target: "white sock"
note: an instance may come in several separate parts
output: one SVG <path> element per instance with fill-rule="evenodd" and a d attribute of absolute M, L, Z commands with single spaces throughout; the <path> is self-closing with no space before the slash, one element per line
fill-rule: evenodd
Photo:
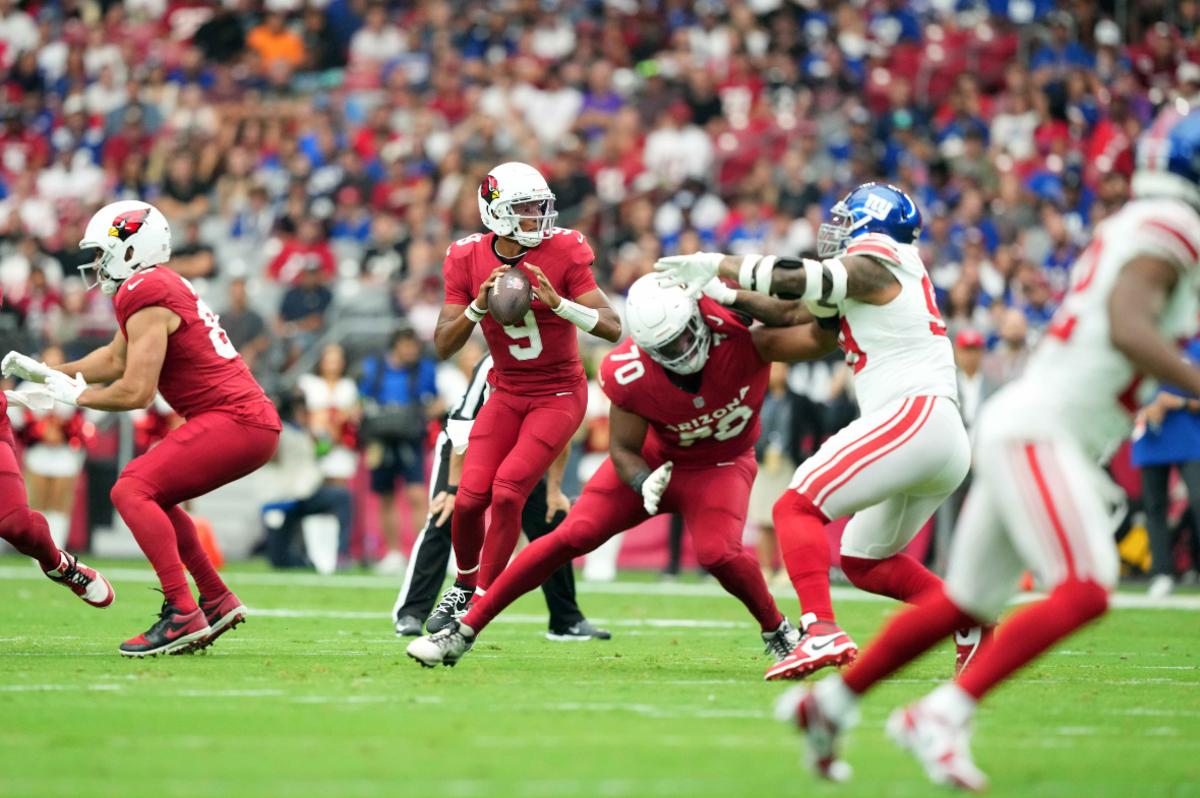
<path fill-rule="evenodd" d="M 859 717 L 859 697 L 846 686 L 840 675 L 835 674 L 819 682 L 813 689 L 813 693 L 822 711 L 841 728 L 846 728 L 857 724 Z"/>
<path fill-rule="evenodd" d="M 59 548 L 65 548 L 70 531 L 70 518 L 66 513 L 50 511 L 43 514 L 46 519 L 52 539 Z"/>
<path fill-rule="evenodd" d="M 477 634 L 472 628 L 461 622 L 459 622 L 458 630 L 460 634 L 467 638 L 472 638 Z"/>
<path fill-rule="evenodd" d="M 921 701 L 924 706 L 939 716 L 953 723 L 961 726 L 969 723 L 974 714 L 977 702 L 968 693 L 955 683 L 948 683 L 937 688 Z"/>

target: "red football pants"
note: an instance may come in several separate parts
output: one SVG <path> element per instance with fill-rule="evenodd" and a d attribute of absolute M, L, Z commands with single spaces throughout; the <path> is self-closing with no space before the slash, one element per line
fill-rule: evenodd
<path fill-rule="evenodd" d="M 661 506 L 662 512 L 680 512 L 701 565 L 714 575 L 728 592 L 741 600 L 765 631 L 777 628 L 783 617 L 770 594 L 755 557 L 743 547 L 741 541 L 752 483 L 757 469 L 752 450 L 727 464 L 694 469 L 675 467 Z M 587 484 L 580 499 L 555 531 L 530 543 L 484 595 L 474 603 L 463 622 L 478 632 L 509 604 L 543 583 L 557 567 L 593 550 L 613 536 L 647 519 L 641 497 L 619 478 L 611 460 L 606 460 Z"/>
<path fill-rule="evenodd" d="M 157 446 L 129 463 L 111 491 L 111 499 L 159 577 L 166 600 L 182 612 L 190 612 L 196 605 L 187 583 L 184 567 L 191 573 L 202 596 L 215 597 L 223 594 L 227 589 L 201 545 L 194 523 L 178 503 L 207 493 L 255 471 L 271 459 L 277 446 L 280 431 L 247 423 L 228 413 L 210 412 L 196 416 L 169 433 Z"/>
<path fill-rule="evenodd" d="M 587 403 L 587 383 L 581 378 L 575 386 L 560 394 L 548 396 L 521 396 L 495 389 L 477 416 L 472 427 L 452 518 L 452 540 L 461 583 L 487 588 L 508 564 L 520 534 L 521 513 L 528 496 L 581 424 Z M 490 504 L 493 513 L 485 536 L 484 515 Z"/>
<path fill-rule="evenodd" d="M 29 508 L 25 485 L 16 452 L 16 446 L 8 417 L 0 410 L 0 537 L 11 544 L 16 550 L 36 560 L 45 572 L 57 568 L 60 562 L 59 549 L 52 539 L 47 522 L 43 516 Z"/>

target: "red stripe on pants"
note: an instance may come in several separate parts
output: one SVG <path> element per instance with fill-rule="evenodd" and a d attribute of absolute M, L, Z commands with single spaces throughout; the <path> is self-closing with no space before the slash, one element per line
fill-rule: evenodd
<path fill-rule="evenodd" d="M 1056 509 L 1042 470 L 1037 458 L 1036 449 L 1032 443 L 1024 446 L 1027 461 L 1040 497 L 1044 504 L 1055 535 L 1063 552 L 1069 578 L 1076 579 L 1076 572 L 1074 558 L 1066 533 Z"/>

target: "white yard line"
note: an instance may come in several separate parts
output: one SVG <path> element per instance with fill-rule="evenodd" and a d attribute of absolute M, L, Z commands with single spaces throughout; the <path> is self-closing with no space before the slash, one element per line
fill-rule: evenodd
<path fill-rule="evenodd" d="M 393 577 L 365 575 L 342 575 L 324 576 L 308 573 L 251 573 L 232 573 L 231 579 L 236 585 L 355 589 L 398 588 L 398 580 Z M 580 580 L 580 594 L 688 597 L 710 598 L 726 596 L 724 590 L 716 583 L 686 584 L 671 582 L 587 582 Z M 1200 595 L 1191 594 L 1152 598 L 1143 593 L 1119 592 L 1113 596 L 1112 605 L 1117 608 L 1134 609 L 1200 611 Z M 114 582 L 157 584 L 157 579 L 150 569 L 115 568 L 105 570 L 104 575 Z M 837 602 L 893 602 L 888 598 L 864 592 L 849 586 L 832 586 L 831 596 Z M 0 580 L 42 581 L 44 577 L 32 564 L 28 567 L 9 565 L 0 566 Z M 1043 594 L 1025 593 L 1014 598 L 1013 604 L 1027 603 L 1041 598 Z M 773 595 L 784 598 L 795 598 L 790 588 L 772 588 Z"/>

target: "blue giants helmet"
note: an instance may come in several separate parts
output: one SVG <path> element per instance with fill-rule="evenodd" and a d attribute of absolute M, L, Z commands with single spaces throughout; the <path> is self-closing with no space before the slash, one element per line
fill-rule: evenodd
<path fill-rule="evenodd" d="M 872 182 L 860 185 L 832 207 L 830 222 L 821 224 L 818 233 L 818 255 L 823 258 L 833 257 L 842 253 L 852 238 L 869 233 L 885 234 L 901 244 L 912 244 L 919 238 L 922 220 L 920 212 L 913 200 L 900 189 L 892 185 Z"/>
<path fill-rule="evenodd" d="M 1186 102 L 1178 101 L 1161 112 L 1148 131 L 1141 136 L 1137 144 L 1136 165 L 1131 184 L 1132 194 L 1136 197 L 1172 197 L 1181 199 L 1200 209 L 1200 108 L 1191 109 Z"/>

